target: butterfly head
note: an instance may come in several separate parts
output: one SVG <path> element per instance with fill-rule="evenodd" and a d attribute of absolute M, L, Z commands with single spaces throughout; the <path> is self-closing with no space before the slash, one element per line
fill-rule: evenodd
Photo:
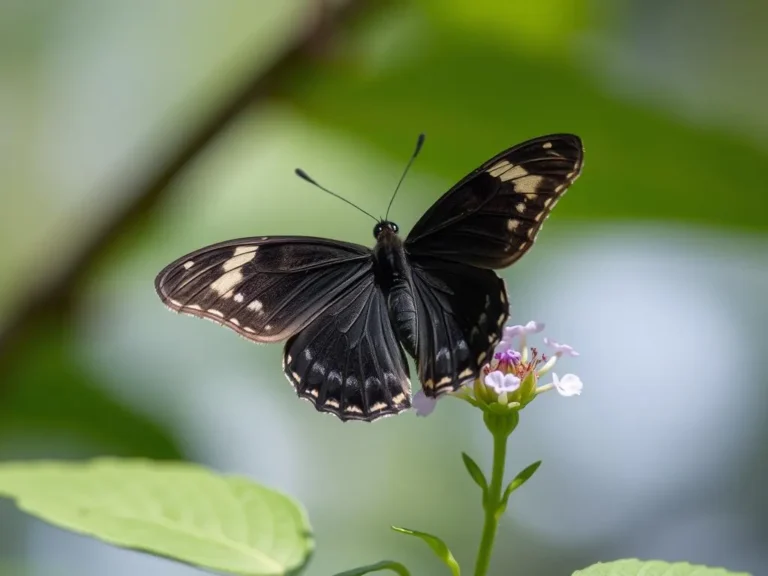
<path fill-rule="evenodd" d="M 399 232 L 399 228 L 397 224 L 393 222 L 384 220 L 378 222 L 374 228 L 373 233 L 374 237 L 378 240 L 385 234 L 396 234 Z"/>

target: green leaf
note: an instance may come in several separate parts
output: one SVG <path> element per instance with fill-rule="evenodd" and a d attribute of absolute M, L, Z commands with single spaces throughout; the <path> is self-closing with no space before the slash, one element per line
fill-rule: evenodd
<path fill-rule="evenodd" d="M 417 537 L 425 541 L 428 545 L 435 553 L 449 568 L 454 576 L 460 576 L 460 566 L 445 543 L 439 538 L 429 534 L 400 527 L 392 526 L 392 529 L 400 533 Z"/>
<path fill-rule="evenodd" d="M 462 458 L 465 466 L 470 475 L 477 485 L 482 489 L 484 498 L 488 489 L 488 483 L 482 471 L 472 458 L 466 453 L 462 452 Z"/>
<path fill-rule="evenodd" d="M 361 576 L 373 572 L 385 570 L 390 570 L 402 576 L 410 576 L 410 573 L 404 565 L 394 561 L 383 561 L 370 565 L 349 570 L 335 575 L 336 576 Z"/>
<path fill-rule="evenodd" d="M 510 483 L 507 487 L 502 497 L 497 513 L 497 517 L 504 513 L 506 509 L 510 495 L 532 477 L 542 463 L 541 461 L 536 461 L 517 474 L 517 475 Z"/>
<path fill-rule="evenodd" d="M 585 569 L 574 572 L 572 576 L 751 576 L 745 572 L 732 572 L 722 568 L 712 568 L 700 565 L 693 565 L 686 563 L 670 563 L 659 561 L 643 561 L 635 559 L 625 559 L 612 562 L 595 564 Z"/>
<path fill-rule="evenodd" d="M 72 463 L 48 461 L 0 464 L 0 496 L 12 497 L 21 509 L 57 526 L 94 537 L 115 545 L 169 557 L 205 568 L 247 576 L 281 575 L 294 573 L 304 565 L 313 549 L 310 527 L 303 507 L 287 496 L 238 476 L 220 476 L 192 464 L 141 460 L 98 459 L 90 462 Z"/>

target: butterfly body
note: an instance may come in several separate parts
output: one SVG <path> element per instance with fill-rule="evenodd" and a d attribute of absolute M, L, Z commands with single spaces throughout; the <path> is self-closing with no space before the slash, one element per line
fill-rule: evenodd
<path fill-rule="evenodd" d="M 404 240 L 399 237 L 397 224 L 384 219 L 376 224 L 374 249 L 346 242 L 298 236 L 244 238 L 208 246 L 177 259 L 158 274 L 154 285 L 163 302 L 174 311 L 211 319 L 258 343 L 284 341 L 283 370 L 299 396 L 310 401 L 319 411 L 331 413 L 343 420 L 373 420 L 398 413 L 410 407 L 411 390 L 406 352 L 415 360 L 424 393 L 433 397 L 454 390 L 478 377 L 501 337 L 502 328 L 510 313 L 505 283 L 493 270 L 511 265 L 530 248 L 547 214 L 582 170 L 582 142 L 574 135 L 557 134 L 526 141 L 490 159 L 449 190 L 424 214 Z"/>
<path fill-rule="evenodd" d="M 416 357 L 417 333 L 417 306 L 411 266 L 402 241 L 397 233 L 398 229 L 397 225 L 391 222 L 382 221 L 373 230 L 377 241 L 373 251 L 376 281 L 386 298 L 390 319 L 398 339 L 410 356 Z"/>

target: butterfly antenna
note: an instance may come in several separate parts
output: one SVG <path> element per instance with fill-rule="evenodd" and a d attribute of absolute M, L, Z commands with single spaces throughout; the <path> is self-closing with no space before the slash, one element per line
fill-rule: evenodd
<path fill-rule="evenodd" d="M 360 211 L 370 217 L 378 223 L 379 219 L 350 201 L 335 193 L 322 186 L 301 169 L 297 168 L 295 172 L 297 176 L 322 190 L 327 193 L 339 199 Z"/>
<path fill-rule="evenodd" d="M 421 133 L 418 137 L 415 149 L 403 173 L 391 198 L 388 206 L 386 211 L 385 220 L 387 220 L 390 209 L 402 183 L 410 168 L 414 161 L 418 155 L 424 143 L 425 139 L 425 134 Z"/>

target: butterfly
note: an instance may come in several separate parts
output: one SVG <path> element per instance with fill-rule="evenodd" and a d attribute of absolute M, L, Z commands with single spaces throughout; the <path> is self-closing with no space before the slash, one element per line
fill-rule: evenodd
<path fill-rule="evenodd" d="M 376 218 L 374 248 L 342 241 L 302 236 L 269 236 L 242 238 L 211 245 L 183 256 L 162 269 L 154 283 L 163 304 L 175 311 L 215 321 L 258 343 L 284 342 L 283 371 L 299 396 L 310 401 L 318 411 L 334 414 L 342 420 L 370 421 L 402 412 L 411 406 L 411 383 L 406 353 L 414 359 L 425 396 L 437 397 L 477 378 L 499 341 L 510 310 L 505 283 L 493 270 L 509 267 L 529 250 L 544 220 L 581 171 L 584 150 L 579 136 L 555 134 L 529 140 L 499 153 L 458 182 L 426 211 L 403 241 L 394 222 Z M 424 141 L 421 136 L 411 163 Z M 299 170 L 300 176 L 320 186 Z"/>

